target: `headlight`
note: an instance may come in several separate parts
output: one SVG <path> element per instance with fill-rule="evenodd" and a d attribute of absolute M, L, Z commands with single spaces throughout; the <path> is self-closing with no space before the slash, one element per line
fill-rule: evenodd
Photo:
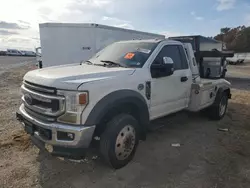
<path fill-rule="evenodd" d="M 60 95 L 63 95 L 65 98 L 65 107 L 66 111 L 65 114 L 64 114 L 57 119 L 59 122 L 75 124 L 80 124 L 81 122 L 81 116 L 82 112 L 85 108 L 87 105 L 89 101 L 88 94 L 88 92 L 81 92 L 63 91 L 61 90 L 57 92 L 59 96 Z"/>

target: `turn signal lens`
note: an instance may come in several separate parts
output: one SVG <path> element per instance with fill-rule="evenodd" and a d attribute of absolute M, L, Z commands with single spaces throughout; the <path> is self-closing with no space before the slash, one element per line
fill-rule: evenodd
<path fill-rule="evenodd" d="M 79 104 L 82 105 L 87 105 L 88 103 L 88 94 L 86 93 L 81 93 L 83 94 L 79 94 Z"/>

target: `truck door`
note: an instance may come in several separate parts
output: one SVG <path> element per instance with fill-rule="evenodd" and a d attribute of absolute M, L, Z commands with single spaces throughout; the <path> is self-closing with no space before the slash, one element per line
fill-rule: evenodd
<path fill-rule="evenodd" d="M 171 113 L 178 111 L 187 107 L 188 106 L 190 91 L 191 90 L 192 76 L 191 70 L 189 69 L 187 57 L 185 53 L 184 49 L 182 45 L 175 44 L 173 45 L 167 45 L 163 46 L 153 62 L 157 64 L 163 63 L 163 57 L 169 57 L 173 59 L 174 65 L 174 72 L 171 76 L 167 76 L 158 78 L 152 78 L 151 85 L 151 104 L 150 113 L 151 119 L 153 119 L 164 116 Z"/>

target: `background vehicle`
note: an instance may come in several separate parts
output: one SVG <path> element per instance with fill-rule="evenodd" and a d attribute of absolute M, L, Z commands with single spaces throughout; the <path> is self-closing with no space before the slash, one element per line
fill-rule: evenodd
<path fill-rule="evenodd" d="M 236 53 L 233 57 L 229 58 L 227 58 L 227 62 L 232 65 L 235 65 L 244 63 L 244 62 L 248 55 L 248 53 Z"/>
<path fill-rule="evenodd" d="M 0 51 L 0 56 L 6 56 L 7 54 L 7 52 L 5 51 Z"/>
<path fill-rule="evenodd" d="M 25 130 L 31 135 L 37 146 L 42 147 L 46 144 L 53 148 L 52 155 L 68 157 L 79 157 L 83 156 L 87 148 L 92 147 L 94 143 L 99 149 L 104 159 L 114 168 L 120 168 L 126 165 L 133 157 L 140 140 L 144 140 L 148 129 L 150 129 L 150 121 L 185 109 L 194 112 L 206 109 L 210 118 L 216 120 L 222 119 L 226 113 L 228 100 L 231 96 L 230 89 L 230 83 L 225 80 L 209 75 L 205 79 L 200 77 L 198 66 L 195 59 L 194 52 L 190 43 L 182 43 L 178 41 L 154 39 L 150 40 L 136 40 L 115 42 L 99 52 L 92 58 L 80 65 L 65 65 L 30 71 L 24 77 L 22 103 L 16 117 L 23 122 Z M 202 62 L 198 62 L 200 67 Z"/>
<path fill-rule="evenodd" d="M 5 53 L 9 56 L 22 56 L 22 54 L 19 50 L 13 49 L 7 49 L 7 53 Z"/>
<path fill-rule="evenodd" d="M 21 50 L 23 51 L 19 51 L 21 52 L 23 56 L 36 57 L 36 53 L 32 51 L 27 51 Z"/>
<path fill-rule="evenodd" d="M 125 40 L 140 39 L 149 39 L 153 38 L 164 39 L 166 36 L 156 34 L 114 27 L 97 24 L 78 24 L 56 23 L 45 23 L 39 25 L 40 29 L 40 37 L 42 56 L 42 67 L 46 67 L 66 64 L 73 63 L 79 63 L 87 60 L 95 54 L 106 46 L 114 42 Z"/>

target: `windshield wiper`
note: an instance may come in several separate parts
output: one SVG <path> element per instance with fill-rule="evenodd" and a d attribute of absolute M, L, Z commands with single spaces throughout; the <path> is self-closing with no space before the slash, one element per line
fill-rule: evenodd
<path fill-rule="evenodd" d="M 86 63 L 94 64 L 90 61 L 90 60 L 87 60 Z"/>
<path fill-rule="evenodd" d="M 118 63 L 108 60 L 102 60 L 99 62 L 107 63 L 113 65 L 119 66 L 122 67 L 126 67 Z"/>
<path fill-rule="evenodd" d="M 90 64 L 92 65 L 93 63 L 90 61 L 88 60 L 86 61 L 83 62 L 83 60 L 80 64 L 80 65 L 85 64 L 91 65 Z"/>

